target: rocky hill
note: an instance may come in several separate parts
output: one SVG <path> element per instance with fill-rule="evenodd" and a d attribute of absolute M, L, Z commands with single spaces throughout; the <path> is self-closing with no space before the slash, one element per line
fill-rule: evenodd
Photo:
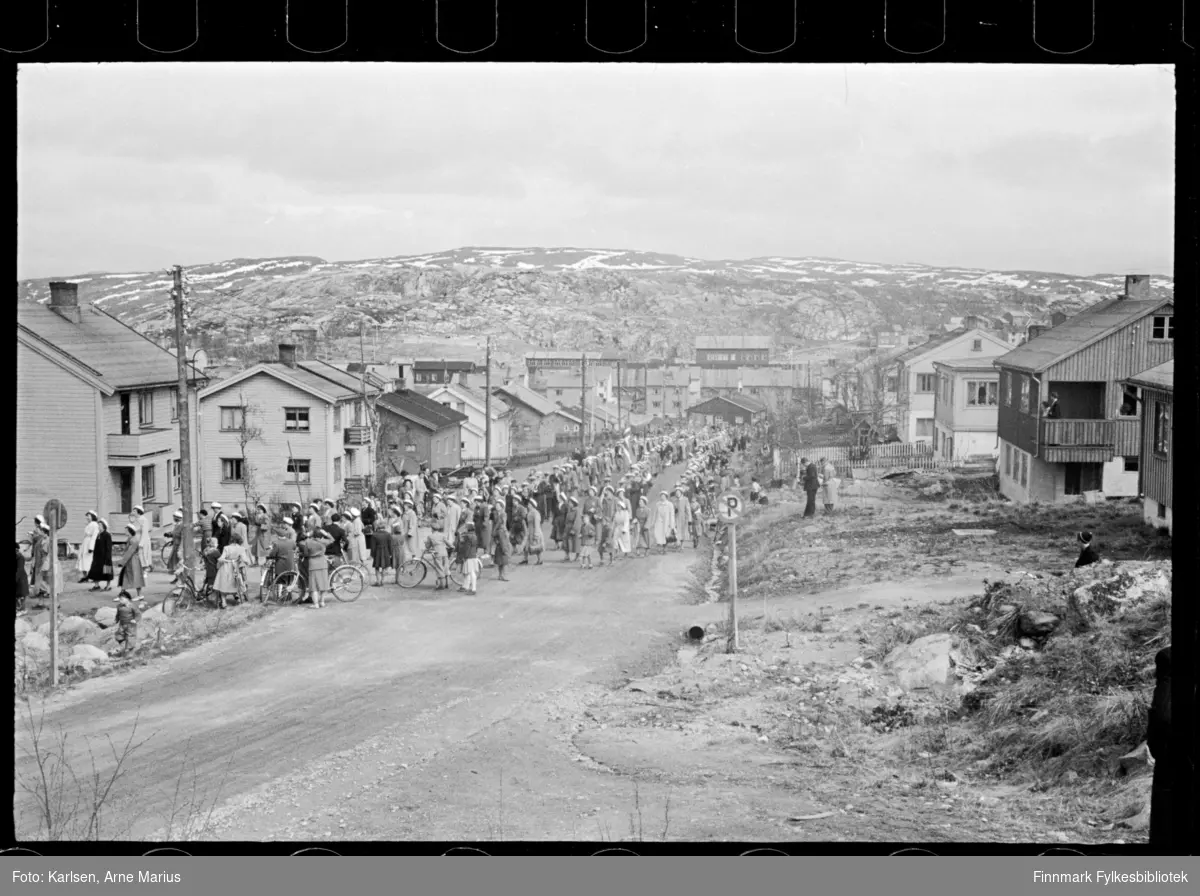
<path fill-rule="evenodd" d="M 782 346 L 857 339 L 878 325 L 897 324 L 909 330 L 935 328 L 955 317 L 975 313 L 998 317 L 1007 310 L 1043 317 L 1053 310 L 1072 312 L 1121 290 L 1124 276 L 1106 273 L 1087 277 L 1031 271 L 992 271 L 907 264 L 876 264 L 821 258 L 761 258 L 713 261 L 650 252 L 569 248 L 467 248 L 437 253 L 339 262 L 313 257 L 235 259 L 186 269 L 197 339 L 218 349 L 282 339 L 296 324 L 316 327 L 326 339 L 357 337 L 362 321 L 388 345 L 400 340 L 475 341 L 487 333 L 498 339 L 500 351 L 516 354 L 531 348 L 620 349 L 634 357 L 665 356 L 674 348 L 686 359 L 697 334 L 735 331 L 771 335 Z M 95 302 L 150 336 L 171 333 L 169 271 L 99 273 L 18 282 L 18 300 L 47 301 L 50 279 L 77 281 L 81 300 Z M 1173 279 L 1155 275 L 1154 290 L 1170 295 Z"/>

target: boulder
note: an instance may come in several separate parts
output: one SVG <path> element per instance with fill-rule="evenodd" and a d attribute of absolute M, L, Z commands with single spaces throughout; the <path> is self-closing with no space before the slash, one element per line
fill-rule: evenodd
<path fill-rule="evenodd" d="M 98 609 L 94 616 L 94 620 L 98 626 L 105 627 L 110 627 L 114 625 L 116 621 L 116 608 L 111 606 L 105 606 Z"/>
<path fill-rule="evenodd" d="M 1060 618 L 1050 613 L 1034 611 L 1025 611 L 1019 618 L 1019 630 L 1022 635 L 1033 638 L 1045 637 L 1053 632 L 1060 622 Z"/>
<path fill-rule="evenodd" d="M 889 653 L 885 661 L 886 666 L 893 671 L 901 687 L 907 690 L 947 687 L 956 683 L 954 664 L 950 655 L 953 648 L 953 638 L 947 633 L 939 633 L 919 638 L 909 644 L 898 646 Z"/>
<path fill-rule="evenodd" d="M 1171 599 L 1171 571 L 1157 564 L 1130 563 L 1115 567 L 1109 575 L 1077 588 L 1069 595 L 1067 603 L 1067 621 L 1074 630 L 1092 629 L 1100 620 L 1120 618 L 1132 608 L 1156 599 Z"/>
<path fill-rule="evenodd" d="M 100 661 L 108 661 L 108 655 L 106 651 L 93 645 L 83 644 L 79 644 L 72 648 L 70 655 L 70 661 L 74 663 L 85 660 Z"/>
<path fill-rule="evenodd" d="M 32 631 L 26 633 L 22 638 L 20 644 L 24 650 L 49 652 L 50 644 L 48 637 L 39 631 Z"/>
<path fill-rule="evenodd" d="M 35 631 L 35 627 L 24 617 L 16 617 L 14 629 L 15 633 L 15 640 L 20 641 L 23 636 L 31 631 Z"/>
<path fill-rule="evenodd" d="M 98 628 L 96 623 L 84 617 L 78 616 L 66 616 L 59 625 L 59 635 L 65 637 L 70 637 L 76 640 L 82 640 Z"/>

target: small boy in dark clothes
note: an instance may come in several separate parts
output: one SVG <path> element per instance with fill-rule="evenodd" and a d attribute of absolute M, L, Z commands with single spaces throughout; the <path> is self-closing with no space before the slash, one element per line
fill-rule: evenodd
<path fill-rule="evenodd" d="M 141 609 L 134 604 L 129 591 L 121 591 L 119 595 L 115 600 L 117 604 L 116 615 L 117 630 L 115 636 L 116 641 L 121 645 L 123 654 L 137 649 L 138 639 L 138 623 L 141 617 Z"/>
<path fill-rule="evenodd" d="M 1093 534 L 1087 531 L 1078 532 L 1077 539 L 1082 549 L 1075 565 L 1077 568 L 1093 564 L 1099 562 L 1100 558 L 1098 553 L 1093 546 Z"/>
<path fill-rule="evenodd" d="M 596 527 L 594 514 L 588 513 L 580 529 L 580 561 L 582 569 L 592 569 L 596 538 Z"/>
<path fill-rule="evenodd" d="M 216 538 L 210 538 L 205 545 L 203 556 L 205 567 L 205 581 L 204 588 L 205 592 L 211 592 L 215 583 L 219 567 L 219 561 L 221 553 Z"/>

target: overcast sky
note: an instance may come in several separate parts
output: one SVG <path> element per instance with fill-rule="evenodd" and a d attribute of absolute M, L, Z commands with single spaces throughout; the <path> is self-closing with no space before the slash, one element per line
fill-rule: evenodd
<path fill-rule="evenodd" d="M 26 65 L 19 69 L 19 273 L 22 278 L 150 269 L 244 257 L 314 254 L 333 261 L 418 253 L 465 246 L 568 246 L 654 250 L 714 259 L 777 255 L 1079 273 L 1171 272 L 1173 255 L 1174 74 L 1170 67 L 851 65 L 154 64 Z"/>

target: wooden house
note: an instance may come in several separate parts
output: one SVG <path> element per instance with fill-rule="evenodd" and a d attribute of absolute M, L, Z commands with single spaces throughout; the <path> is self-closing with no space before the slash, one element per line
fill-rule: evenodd
<path fill-rule="evenodd" d="M 1000 373 L 999 437 L 1001 442 L 1000 491 L 1017 502 L 1079 500 L 1086 491 L 1101 491 L 1110 496 L 1137 496 L 1142 445 L 1141 403 L 1136 387 L 1126 382 L 1130 377 L 1173 359 L 1173 299 L 1152 296 L 1148 276 L 1130 275 L 1123 295 L 1097 303 L 995 360 Z M 1055 400 L 1053 411 L 1044 403 Z"/>
<path fill-rule="evenodd" d="M 939 456 L 950 459 L 987 455 L 994 457 L 999 453 L 997 435 L 999 395 L 999 375 L 990 358 L 963 358 L 934 361 L 936 375 L 934 415 L 935 433 L 932 447 Z"/>
<path fill-rule="evenodd" d="M 61 500 L 68 508 L 69 543 L 79 542 L 85 524 L 84 515 L 90 509 L 109 522 L 115 541 L 124 541 L 124 525 L 133 507 L 141 505 L 157 524 L 166 524 L 182 501 L 179 414 L 187 414 L 191 420 L 192 452 L 196 454 L 195 390 L 205 382 L 203 374 L 189 367 L 187 398 L 181 403 L 177 391 L 177 357 L 93 304 L 78 302 L 78 284 L 52 281 L 48 303 L 19 302 L 17 306 L 16 473 L 16 516 L 30 524 L 51 497 Z"/>
<path fill-rule="evenodd" d="M 1173 532 L 1173 359 L 1127 379 L 1125 384 L 1139 390 L 1141 401 L 1141 447 L 1139 467 L 1139 488 L 1143 499 L 1144 517 L 1147 523 L 1157 528 Z"/>
<path fill-rule="evenodd" d="M 697 339 L 695 345 L 695 364 L 701 367 L 733 368 L 747 366 L 768 365 L 771 360 L 773 341 L 770 337 L 732 334 L 718 334 L 714 336 L 702 336 Z"/>
<path fill-rule="evenodd" d="M 687 409 L 688 422 L 704 425 L 723 423 L 733 426 L 746 425 L 762 421 L 767 415 L 767 406 L 756 399 L 740 394 L 735 395 L 719 396 L 701 402 Z"/>
<path fill-rule="evenodd" d="M 467 415 L 414 389 L 403 388 L 381 394 L 376 404 L 379 421 L 379 434 L 377 472 L 384 478 L 415 472 L 424 464 L 431 470 L 453 469 L 461 466 L 463 445 L 461 427 L 468 419 Z"/>

